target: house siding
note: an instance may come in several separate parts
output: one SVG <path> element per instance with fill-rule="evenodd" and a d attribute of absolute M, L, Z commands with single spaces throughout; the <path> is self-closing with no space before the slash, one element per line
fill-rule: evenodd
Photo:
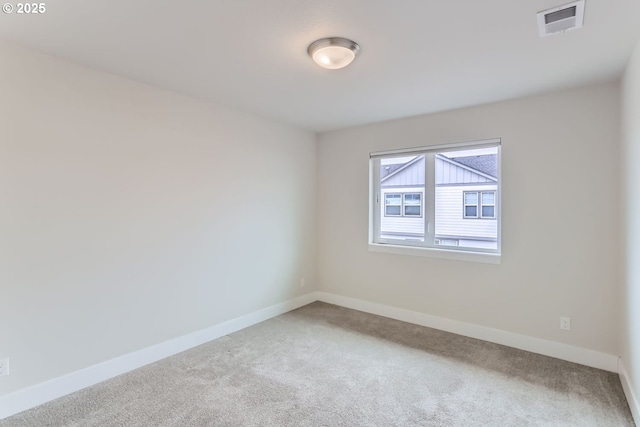
<path fill-rule="evenodd" d="M 470 170 L 451 163 L 436 156 L 436 169 L 435 167 L 436 175 L 435 177 L 436 181 L 436 185 L 444 184 L 463 183 L 476 183 L 491 182 L 492 180 Z"/>
<path fill-rule="evenodd" d="M 494 191 L 498 189 L 496 183 L 486 184 L 476 185 L 436 186 L 436 221 L 435 230 L 436 236 L 445 236 L 490 239 L 495 239 L 497 235 L 497 219 L 471 219 L 463 217 L 463 192 L 468 191 Z"/>
<path fill-rule="evenodd" d="M 425 159 L 423 155 L 419 160 L 393 175 L 389 176 L 382 184 L 382 187 L 394 187 L 412 185 L 424 185 L 425 181 Z"/>
<path fill-rule="evenodd" d="M 386 234 L 390 233 L 399 234 L 423 235 L 424 231 L 424 208 L 425 204 L 424 197 L 424 187 L 403 187 L 401 188 L 387 188 L 381 189 L 380 215 L 381 221 L 381 233 Z M 422 217 L 398 217 L 394 216 L 388 217 L 384 215 L 385 203 L 384 205 L 385 195 L 389 193 L 422 193 Z M 422 168 L 424 171 L 424 163 Z"/>
<path fill-rule="evenodd" d="M 495 249 L 497 234 L 497 219 L 476 219 L 463 217 L 463 191 L 497 191 L 497 185 L 495 179 L 476 172 L 468 167 L 436 156 L 435 178 L 436 182 L 435 201 L 435 237 L 440 238 L 458 240 L 459 246 Z M 425 189 L 425 158 L 423 157 L 413 163 L 384 179 L 381 186 L 380 212 L 381 224 L 381 234 L 391 237 L 395 235 L 405 235 L 404 237 L 423 236 L 425 227 L 424 214 L 429 201 L 424 199 Z M 385 195 L 391 193 L 408 193 L 417 192 L 422 193 L 422 216 L 418 218 L 398 216 L 385 217 Z"/>

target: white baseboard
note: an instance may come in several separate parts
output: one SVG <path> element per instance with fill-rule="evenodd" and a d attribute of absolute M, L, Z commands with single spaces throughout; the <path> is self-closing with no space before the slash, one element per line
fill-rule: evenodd
<path fill-rule="evenodd" d="M 550 341 L 431 315 L 325 292 L 315 292 L 215 325 L 206 329 L 189 334 L 118 357 L 24 389 L 4 396 L 0 397 L 0 420 L 23 411 L 114 377 L 261 322 L 318 300 L 328 303 L 415 324 L 500 344 L 589 366 L 614 372 L 618 372 L 618 360 L 617 356 Z M 621 366 L 621 380 L 634 417 L 638 421 L 638 403 L 629 385 L 625 371 Z"/>
<path fill-rule="evenodd" d="M 617 356 L 560 343 L 477 325 L 390 306 L 324 292 L 316 292 L 315 294 L 318 300 L 337 305 L 406 322 L 454 333 L 548 356 L 588 366 L 613 372 L 617 372 L 618 364 Z"/>
<path fill-rule="evenodd" d="M 23 411 L 122 374 L 213 340 L 269 319 L 308 304 L 317 300 L 315 292 L 259 310 L 216 325 L 127 354 L 15 392 L 4 396 L 0 397 L 0 420 Z"/>
<path fill-rule="evenodd" d="M 623 389 L 629 406 L 635 423 L 640 426 L 640 405 L 636 395 L 635 394 L 629 377 L 625 367 L 621 360 L 619 360 L 618 371 Z"/>

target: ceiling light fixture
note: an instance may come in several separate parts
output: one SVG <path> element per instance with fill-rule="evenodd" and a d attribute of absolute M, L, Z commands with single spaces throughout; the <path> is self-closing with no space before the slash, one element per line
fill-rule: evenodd
<path fill-rule="evenodd" d="M 347 66 L 354 60 L 360 50 L 360 46 L 355 42 L 346 38 L 336 37 L 330 37 L 317 40 L 309 45 L 308 50 L 309 56 L 320 66 L 327 69 L 339 69 Z"/>

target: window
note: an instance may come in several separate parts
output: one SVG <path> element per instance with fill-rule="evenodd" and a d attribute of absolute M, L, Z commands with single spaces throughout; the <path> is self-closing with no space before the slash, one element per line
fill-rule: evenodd
<path fill-rule="evenodd" d="M 422 210 L 421 193 L 405 193 L 404 196 L 404 216 L 420 217 Z"/>
<path fill-rule="evenodd" d="M 464 218 L 478 218 L 478 192 L 464 192 Z"/>
<path fill-rule="evenodd" d="M 496 192 L 492 191 L 487 192 L 481 192 L 481 218 L 495 218 L 495 193 Z"/>
<path fill-rule="evenodd" d="M 387 193 L 384 195 L 385 205 L 384 215 L 387 217 L 397 216 L 412 217 L 422 217 L 422 193 Z"/>
<path fill-rule="evenodd" d="M 402 194 L 385 194 L 385 216 L 402 216 Z"/>
<path fill-rule="evenodd" d="M 500 255 L 500 139 L 447 145 L 371 153 L 371 177 L 370 246 L 374 251 L 384 247 L 403 248 L 418 249 L 427 253 L 457 252 L 476 253 L 486 255 Z"/>
<path fill-rule="evenodd" d="M 465 219 L 474 218 L 484 218 L 495 219 L 495 191 L 471 192 L 467 191 L 464 192 L 463 203 L 464 203 L 463 214 Z"/>

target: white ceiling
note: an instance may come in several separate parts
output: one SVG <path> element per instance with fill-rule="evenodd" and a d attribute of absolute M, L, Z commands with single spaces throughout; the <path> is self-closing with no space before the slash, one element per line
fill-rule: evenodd
<path fill-rule="evenodd" d="M 584 28 L 539 39 L 535 13 L 571 0 L 272 0 L 55 0 L 46 2 L 47 11 L 42 15 L 0 15 L 0 37 L 91 67 L 315 131 L 324 131 L 388 119 L 439 111 L 618 78 L 640 36 L 640 0 L 586 0 Z M 319 68 L 306 54 L 307 46 L 317 38 L 340 35 L 357 41 L 361 47 L 360 57 L 346 69 L 332 71 Z"/>

